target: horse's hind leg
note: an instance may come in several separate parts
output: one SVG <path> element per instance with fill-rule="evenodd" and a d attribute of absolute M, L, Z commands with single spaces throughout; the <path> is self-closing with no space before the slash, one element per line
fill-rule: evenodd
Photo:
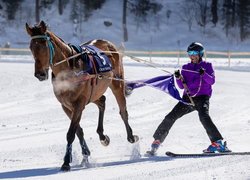
<path fill-rule="evenodd" d="M 108 146 L 110 141 L 110 140 L 108 136 L 103 134 L 104 131 L 103 126 L 104 113 L 105 109 L 105 104 L 106 98 L 103 94 L 98 100 L 94 102 L 98 107 L 99 109 L 99 114 L 98 123 L 97 132 L 99 136 L 100 142 L 103 144 L 101 145 Z"/>
<path fill-rule="evenodd" d="M 127 140 L 131 143 L 133 143 L 139 140 L 139 137 L 137 135 L 133 135 L 133 133 L 128 121 L 128 114 L 126 104 L 126 102 L 124 90 L 124 82 L 118 81 L 112 81 L 112 85 L 110 87 L 116 99 L 119 106 L 120 112 L 121 117 L 124 122 L 126 128 L 127 134 Z"/>

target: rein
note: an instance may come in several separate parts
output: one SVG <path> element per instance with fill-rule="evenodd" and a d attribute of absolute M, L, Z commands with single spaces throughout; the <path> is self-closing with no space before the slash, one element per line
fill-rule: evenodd
<path fill-rule="evenodd" d="M 55 50 L 53 45 L 51 41 L 51 39 L 49 35 L 45 34 L 46 35 L 39 35 L 33 36 L 31 37 L 32 41 L 34 39 L 43 39 L 47 41 L 49 50 L 50 57 L 49 61 L 50 65 L 55 66 L 56 66 L 64 62 L 68 62 L 68 60 L 72 59 L 79 56 L 83 53 L 84 53 L 84 52 L 76 54 L 65 59 L 61 61 L 54 64 L 53 63 L 53 58 L 55 54 Z M 92 74 L 86 74 L 86 75 L 80 78 L 80 80 L 76 81 L 75 82 L 75 83 L 88 80 L 89 79 L 97 78 L 101 79 L 102 77 L 100 75 L 96 74 L 90 75 Z M 81 76 L 80 72 L 79 74 L 75 73 L 75 74 L 77 77 Z M 94 68 L 95 72 L 97 72 L 96 67 Z"/>
<path fill-rule="evenodd" d="M 197 92 L 193 95 L 190 97 L 195 97 L 200 91 L 202 82 L 202 78 L 200 75 L 200 79 L 199 86 Z M 199 73 L 199 72 L 191 70 L 183 69 L 181 70 L 184 71 L 194 73 Z"/>
<path fill-rule="evenodd" d="M 48 35 L 35 35 L 37 36 L 32 36 L 31 39 L 44 39 L 47 41 L 49 49 L 50 55 L 50 59 L 49 61 L 52 66 L 56 66 L 66 62 L 68 63 L 68 61 L 77 57 L 87 52 L 84 52 L 78 53 L 74 55 L 64 59 L 54 64 L 53 63 L 53 57 L 55 53 L 55 52 L 51 39 Z M 156 69 L 158 69 L 164 72 L 172 75 L 172 73 L 163 69 L 157 67 L 156 64 L 155 64 L 151 62 L 140 58 L 125 54 L 125 56 L 126 56 L 133 60 L 137 62 L 142 62 L 147 65 Z M 102 79 L 103 78 L 110 79 L 118 81 L 125 81 L 123 82 L 127 81 L 116 77 L 109 77 L 102 75 L 94 74 L 96 75 L 90 75 L 84 78 L 84 80 L 94 78 Z M 199 92 L 201 85 L 201 81 L 203 80 L 201 79 L 199 84 L 199 88 L 196 94 L 192 96 L 189 96 L 192 105 L 194 105 L 193 101 L 191 97 L 193 97 Z M 124 56 L 124 53 L 122 53 L 114 51 L 102 51 L 105 53 L 112 53 L 123 54 Z M 194 73 L 198 73 L 198 72 L 190 70 L 186 70 L 184 69 L 182 70 Z M 185 90 L 187 88 L 186 86 Z"/>
<path fill-rule="evenodd" d="M 69 62 L 68 61 L 77 57 L 83 54 L 84 52 L 80 53 L 79 53 L 64 59 L 54 64 L 54 66 L 60 65 L 61 64 L 65 62 Z"/>
<path fill-rule="evenodd" d="M 124 54 L 126 55 L 124 56 L 126 56 L 137 62 L 142 62 L 148 66 L 152 67 L 156 69 L 158 69 L 164 72 L 172 75 L 172 73 L 163 69 L 157 67 L 156 64 L 153 63 L 149 61 L 142 59 L 129 55 Z"/>
<path fill-rule="evenodd" d="M 51 41 L 50 36 L 46 35 L 35 35 L 37 36 L 33 36 L 31 37 L 32 41 L 34 39 L 45 39 L 47 41 L 49 49 L 50 59 L 49 58 L 50 65 L 53 65 L 53 57 L 55 53 L 55 51 L 53 45 Z"/>

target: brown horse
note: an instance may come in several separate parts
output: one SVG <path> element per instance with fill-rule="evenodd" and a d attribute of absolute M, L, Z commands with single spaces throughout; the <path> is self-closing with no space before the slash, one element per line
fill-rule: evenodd
<path fill-rule="evenodd" d="M 77 54 L 75 50 L 52 32 L 47 30 L 46 24 L 42 20 L 40 23 L 32 27 L 26 23 L 26 28 L 27 32 L 31 37 L 30 48 L 35 60 L 35 76 L 41 81 L 48 79 L 48 69 L 51 68 L 52 72 L 52 81 L 54 93 L 59 102 L 60 102 L 63 109 L 71 121 L 71 123 L 67 133 L 67 146 L 63 164 L 61 170 L 66 171 L 70 170 L 70 164 L 72 160 L 72 144 L 75 138 L 75 133 L 78 136 L 82 150 L 83 157 L 86 161 L 90 153 L 88 147 L 85 141 L 83 131 L 80 125 L 81 116 L 85 106 L 91 102 L 95 103 L 99 109 L 99 118 L 97 130 L 101 143 L 106 146 L 109 144 L 109 137 L 103 134 L 103 121 L 105 106 L 105 99 L 104 92 L 110 87 L 118 103 L 121 117 L 125 125 L 127 133 L 127 139 L 131 144 L 139 140 L 138 136 L 134 135 L 128 121 L 128 116 L 124 91 L 125 85 L 124 80 L 124 72 L 122 62 L 122 57 L 117 53 L 117 49 L 111 42 L 104 40 L 96 40 L 90 41 L 84 44 L 90 44 L 104 51 L 111 61 L 112 66 L 112 70 L 106 72 L 100 73 L 76 75 L 78 73 L 83 71 L 86 66 L 83 62 L 75 59 L 68 60 L 63 62 L 62 60 Z M 119 81 L 115 80 L 119 77 Z"/>

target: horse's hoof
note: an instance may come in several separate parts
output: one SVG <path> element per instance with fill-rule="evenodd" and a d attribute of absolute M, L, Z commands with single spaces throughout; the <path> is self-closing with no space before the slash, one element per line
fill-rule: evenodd
<path fill-rule="evenodd" d="M 139 140 L 139 136 L 135 135 L 134 136 L 134 142 L 138 142 Z"/>
<path fill-rule="evenodd" d="M 70 165 L 63 164 L 61 168 L 61 171 L 66 171 L 64 172 L 69 171 L 70 171 Z"/>
<path fill-rule="evenodd" d="M 133 90 L 131 87 L 125 86 L 125 96 L 127 97 L 131 95 Z"/>
<path fill-rule="evenodd" d="M 110 138 L 106 135 L 105 134 L 105 139 L 104 140 L 100 140 L 101 144 L 104 146 L 108 146 L 110 142 Z"/>
<path fill-rule="evenodd" d="M 85 155 L 84 154 L 81 164 L 81 166 L 85 168 L 90 168 L 91 167 L 88 159 L 89 156 Z"/>
<path fill-rule="evenodd" d="M 133 135 L 133 138 L 128 138 L 128 140 L 130 143 L 134 143 L 138 141 L 139 139 L 140 138 L 136 135 Z"/>

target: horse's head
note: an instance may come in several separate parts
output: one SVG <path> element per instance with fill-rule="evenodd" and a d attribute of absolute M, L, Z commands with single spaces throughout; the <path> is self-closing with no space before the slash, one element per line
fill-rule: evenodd
<path fill-rule="evenodd" d="M 27 33 L 31 36 L 30 47 L 30 49 L 32 53 L 35 60 L 35 77 L 39 79 L 40 81 L 47 80 L 48 78 L 48 74 L 49 66 L 52 61 L 54 54 L 54 48 L 52 43 L 51 42 L 49 34 L 48 35 L 46 24 L 42 20 L 39 24 L 32 27 L 30 26 L 26 23 L 26 29 Z"/>

